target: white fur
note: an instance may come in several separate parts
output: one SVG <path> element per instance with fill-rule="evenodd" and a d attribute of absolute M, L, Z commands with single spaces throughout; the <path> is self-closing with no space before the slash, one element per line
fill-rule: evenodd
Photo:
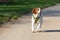
<path fill-rule="evenodd" d="M 39 14 L 34 14 L 32 15 L 32 31 L 39 31 L 40 29 L 40 25 L 41 27 L 40 22 L 40 18 L 36 24 L 33 22 L 35 22 L 34 18 L 35 17 L 35 18 L 39 15 L 40 11 L 40 7 L 38 13 Z M 33 15 L 35 16 L 33 17 Z M 36 30 L 35 28 L 36 26 Z"/>
<path fill-rule="evenodd" d="M 38 13 L 40 13 L 41 9 L 40 11 L 40 8 L 37 9 L 39 9 Z"/>

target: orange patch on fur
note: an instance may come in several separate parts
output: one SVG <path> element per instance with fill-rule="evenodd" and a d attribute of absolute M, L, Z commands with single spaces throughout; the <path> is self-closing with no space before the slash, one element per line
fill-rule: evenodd
<path fill-rule="evenodd" d="M 37 8 L 33 8 L 32 13 L 37 14 L 37 12 L 40 10 Z"/>

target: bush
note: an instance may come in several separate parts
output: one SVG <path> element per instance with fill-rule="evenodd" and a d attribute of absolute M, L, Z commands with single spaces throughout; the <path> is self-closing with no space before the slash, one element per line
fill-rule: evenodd
<path fill-rule="evenodd" d="M 18 18 L 15 14 L 11 19 L 17 20 L 17 18 Z"/>
<path fill-rule="evenodd" d="M 16 20 L 18 17 L 16 16 L 19 16 L 13 13 L 0 13 L 0 24 L 6 23 L 7 22 L 11 20 L 12 19 Z M 13 14 L 13 15 L 12 16 L 12 14 Z"/>

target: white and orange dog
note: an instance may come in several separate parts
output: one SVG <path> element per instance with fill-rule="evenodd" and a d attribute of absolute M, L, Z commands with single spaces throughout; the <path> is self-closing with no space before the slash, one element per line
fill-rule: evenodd
<path fill-rule="evenodd" d="M 40 8 L 33 8 L 32 13 L 33 13 L 32 16 L 32 32 L 38 31 L 37 32 L 41 30 L 42 21 L 42 17 L 41 10 Z M 36 29 L 36 30 L 35 31 L 35 29 Z"/>

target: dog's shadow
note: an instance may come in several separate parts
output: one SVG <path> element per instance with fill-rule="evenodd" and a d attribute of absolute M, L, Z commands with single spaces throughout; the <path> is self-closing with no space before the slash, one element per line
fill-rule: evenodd
<path fill-rule="evenodd" d="M 40 30 L 42 31 L 38 31 L 41 32 L 60 32 L 60 30 Z"/>

